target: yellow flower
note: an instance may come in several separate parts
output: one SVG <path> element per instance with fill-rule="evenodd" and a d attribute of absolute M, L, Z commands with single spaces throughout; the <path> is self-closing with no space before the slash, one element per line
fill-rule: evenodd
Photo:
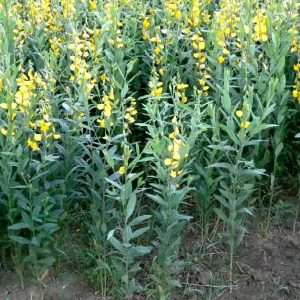
<path fill-rule="evenodd" d="M 29 138 L 27 141 L 27 146 L 33 151 L 38 151 L 39 149 L 37 142 L 33 141 Z"/>
<path fill-rule="evenodd" d="M 218 58 L 218 62 L 219 64 L 223 64 L 225 60 L 223 56 L 219 56 Z"/>
<path fill-rule="evenodd" d="M 6 110 L 8 109 L 8 104 L 6 103 L 0 103 L 0 108 Z"/>
<path fill-rule="evenodd" d="M 40 142 L 42 139 L 42 134 L 35 134 L 34 137 L 34 141 L 36 142 Z"/>
<path fill-rule="evenodd" d="M 180 160 L 180 154 L 178 152 L 174 152 L 172 156 L 173 159 L 176 160 Z"/>
<path fill-rule="evenodd" d="M 176 171 L 172 170 L 170 174 L 170 175 L 172 178 L 176 178 L 178 175 L 178 173 Z"/>
<path fill-rule="evenodd" d="M 223 55 L 229 55 L 230 54 L 229 50 L 225 49 L 222 50 Z"/>
<path fill-rule="evenodd" d="M 243 111 L 239 110 L 236 111 L 236 116 L 240 118 L 243 117 L 244 114 Z"/>
<path fill-rule="evenodd" d="M 90 3 L 90 9 L 92 12 L 96 10 L 97 6 L 97 0 L 90 0 L 89 5 Z"/>
<path fill-rule="evenodd" d="M 102 104 L 98 104 L 97 107 L 98 111 L 99 109 L 100 111 L 104 109 L 104 107 L 105 107 L 103 103 Z"/>
<path fill-rule="evenodd" d="M 97 123 L 98 123 L 100 127 L 105 128 L 106 127 L 105 122 L 104 120 L 97 119 Z"/>
<path fill-rule="evenodd" d="M 188 102 L 188 98 L 187 97 L 183 97 L 181 101 L 183 104 L 187 103 Z"/>
<path fill-rule="evenodd" d="M 149 29 L 150 25 L 149 21 L 146 19 L 143 21 L 143 27 L 145 30 Z"/>
<path fill-rule="evenodd" d="M 161 53 L 161 50 L 158 46 L 157 48 L 155 48 L 154 52 L 157 56 L 158 55 Z"/>
<path fill-rule="evenodd" d="M 297 99 L 298 97 L 298 91 L 297 90 L 293 90 L 292 95 L 292 97 Z"/>
<path fill-rule="evenodd" d="M 5 128 L 1 128 L 0 131 L 3 136 L 7 136 L 8 132 Z"/>
<path fill-rule="evenodd" d="M 202 79 L 198 80 L 198 81 L 201 86 L 205 86 L 206 83 L 204 79 Z"/>
<path fill-rule="evenodd" d="M 41 121 L 39 125 L 41 131 L 45 132 L 49 131 L 50 128 L 52 124 L 49 122 L 47 122 Z"/>
<path fill-rule="evenodd" d="M 206 46 L 205 43 L 206 42 L 201 41 L 203 42 L 199 42 L 199 47 L 198 45 L 199 50 L 204 50 Z"/>
<path fill-rule="evenodd" d="M 170 166 L 172 163 L 172 159 L 168 158 L 164 160 L 164 164 L 167 166 Z"/>
<path fill-rule="evenodd" d="M 241 122 L 240 126 L 242 126 L 240 127 L 246 129 L 249 128 L 251 123 L 248 121 L 243 121 L 245 122 Z"/>
<path fill-rule="evenodd" d="M 187 90 L 188 84 L 183 84 L 179 83 L 181 84 L 177 84 L 177 89 L 180 91 L 184 91 L 186 88 Z"/>
<path fill-rule="evenodd" d="M 268 41 L 268 36 L 265 34 L 263 34 L 261 38 L 262 41 L 264 42 Z"/>
<path fill-rule="evenodd" d="M 100 76 L 100 80 L 104 82 L 105 81 L 108 79 L 106 75 L 105 74 L 101 74 Z"/>
<path fill-rule="evenodd" d="M 54 134 L 53 136 L 54 140 L 60 140 L 61 139 L 61 135 L 59 134 Z"/>
<path fill-rule="evenodd" d="M 170 139 L 175 139 L 176 135 L 174 132 L 172 133 L 170 133 L 169 136 Z"/>
<path fill-rule="evenodd" d="M 177 161 L 172 161 L 172 167 L 173 169 L 177 169 L 179 166 L 179 162 Z"/>
<path fill-rule="evenodd" d="M 175 18 L 178 20 L 180 20 L 182 18 L 182 14 L 181 11 L 177 10 L 175 14 Z"/>
<path fill-rule="evenodd" d="M 121 167 L 120 167 L 118 172 L 119 172 L 120 175 L 124 175 L 126 171 L 125 167 L 123 166 Z"/>

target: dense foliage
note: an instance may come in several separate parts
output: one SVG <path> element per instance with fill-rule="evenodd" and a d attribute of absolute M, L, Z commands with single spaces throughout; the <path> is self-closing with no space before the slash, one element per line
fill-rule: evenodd
<path fill-rule="evenodd" d="M 25 274 L 29 273 L 41 283 L 50 270 L 60 267 L 63 261 L 79 260 L 90 281 L 103 296 L 110 295 L 124 299 L 136 293 L 152 294 L 155 299 L 171 299 L 173 289 L 181 286 L 177 275 L 183 263 L 179 258 L 179 250 L 186 225 L 192 222 L 198 225 L 203 239 L 213 235 L 219 223 L 224 224 L 223 236 L 230 252 L 229 280 L 231 284 L 234 252 L 246 233 L 245 218 L 259 209 L 270 207 L 266 223 L 267 233 L 277 190 L 284 185 L 296 194 L 299 157 L 297 139 L 299 130 L 300 72 L 299 4 L 297 0 L 150 0 L 30 0 L 26 1 L 0 0 L 0 244 L 2 264 L 11 259 L 22 283 Z M 72 256 L 67 255 L 75 242 L 80 245 Z M 142 261 L 147 280 L 139 280 Z"/>

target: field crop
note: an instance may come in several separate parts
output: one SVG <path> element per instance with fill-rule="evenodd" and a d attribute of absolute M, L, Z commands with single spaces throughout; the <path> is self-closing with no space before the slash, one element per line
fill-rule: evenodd
<path fill-rule="evenodd" d="M 0 0 L 0 248 L 1 252 L 0 265 L 10 265 L 18 275 L 22 286 L 27 275 L 42 285 L 49 272 L 60 271 L 67 262 L 78 266 L 91 286 L 102 296 L 117 299 L 132 299 L 136 295 L 145 295 L 154 299 L 173 299 L 174 292 L 182 287 L 180 273 L 186 262 L 180 256 L 186 230 L 192 223 L 206 246 L 219 234 L 228 251 L 228 287 L 233 285 L 235 253 L 247 232 L 246 220 L 264 211 L 264 233 L 268 235 L 278 191 L 286 189 L 296 197 L 300 188 L 299 122 L 300 110 L 300 7 L 297 0 L 89 0 Z"/>

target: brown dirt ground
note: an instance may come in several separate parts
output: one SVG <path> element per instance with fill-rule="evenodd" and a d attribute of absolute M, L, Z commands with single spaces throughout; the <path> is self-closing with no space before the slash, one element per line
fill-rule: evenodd
<path fill-rule="evenodd" d="M 214 299 L 221 300 L 233 300 L 237 299 L 250 300 L 300 300 L 300 233 L 298 232 L 293 235 L 291 231 L 287 230 L 273 229 L 267 238 L 263 238 L 262 234 L 256 233 L 249 237 L 241 248 L 236 269 L 237 279 L 235 283 L 235 287 L 231 294 L 227 291 Z"/>
<path fill-rule="evenodd" d="M 173 294 L 170 300 L 181 300 L 185 299 L 192 300 L 202 299 L 209 300 L 300 300 L 300 232 L 296 232 L 293 236 L 291 229 L 273 228 L 266 239 L 259 229 L 254 230 L 247 236 L 236 257 L 234 276 L 235 280 L 231 294 L 227 285 L 228 277 L 228 255 L 226 251 L 215 248 L 210 254 L 207 250 L 205 256 L 197 257 L 187 268 L 181 278 L 183 289 Z M 68 273 L 62 274 L 56 279 L 49 278 L 45 289 L 39 289 L 30 284 L 23 290 L 18 287 L 16 275 L 7 272 L 0 282 L 0 300 L 105 300 L 95 294 L 94 291 L 78 279 L 78 276 Z M 194 237 L 187 237 L 190 245 L 186 242 L 185 252 L 197 253 L 202 244 L 193 232 Z M 157 299 L 142 296 L 135 299 Z"/>
<path fill-rule="evenodd" d="M 60 279 L 47 279 L 47 283 L 45 284 L 45 288 L 40 289 L 33 285 L 27 284 L 25 289 L 21 289 L 18 284 L 18 280 L 15 274 L 11 273 L 6 273 L 0 282 L 0 300 L 103 300 L 103 298 L 99 297 L 94 293 L 92 289 L 88 288 L 84 283 L 80 282 L 76 276 L 69 274 L 62 274 Z"/>

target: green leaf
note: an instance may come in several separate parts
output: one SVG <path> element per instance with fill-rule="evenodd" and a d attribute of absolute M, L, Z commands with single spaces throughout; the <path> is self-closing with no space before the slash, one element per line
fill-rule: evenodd
<path fill-rule="evenodd" d="M 254 216 L 252 212 L 249 208 L 243 207 L 245 208 L 241 208 L 241 209 L 237 211 L 239 212 L 248 214 L 252 216 Z"/>
<path fill-rule="evenodd" d="M 16 230 L 25 229 L 29 229 L 30 227 L 29 225 L 23 222 L 19 223 L 17 223 L 12 225 L 7 228 L 10 230 Z"/>
<path fill-rule="evenodd" d="M 136 238 L 142 235 L 150 229 L 150 227 L 144 227 L 146 228 L 142 228 L 137 230 L 132 233 L 132 239 Z"/>
<path fill-rule="evenodd" d="M 39 230 L 44 230 L 50 233 L 52 233 L 57 230 L 58 230 L 58 225 L 55 223 L 45 223 L 38 227 Z"/>
<path fill-rule="evenodd" d="M 170 279 L 168 280 L 167 281 L 167 282 L 170 287 L 174 287 L 175 289 L 175 287 L 179 288 L 183 287 L 182 286 L 178 280 Z"/>
<path fill-rule="evenodd" d="M 232 151 L 237 152 L 237 149 L 231 146 L 227 145 L 209 145 L 208 147 L 210 148 L 219 150 L 224 151 L 224 150 L 227 151 Z"/>
<path fill-rule="evenodd" d="M 255 135 L 264 130 L 269 128 L 276 127 L 278 126 L 274 124 L 269 124 L 263 123 L 261 124 L 260 124 L 254 127 L 254 128 L 252 132 L 253 135 Z"/>
<path fill-rule="evenodd" d="M 206 168 L 224 168 L 230 170 L 232 169 L 232 165 L 228 163 L 220 162 L 222 163 L 215 163 L 211 165 L 210 165 Z"/>
<path fill-rule="evenodd" d="M 150 219 L 153 216 L 151 215 L 141 215 L 143 216 L 139 216 L 131 221 L 128 225 L 132 227 L 133 226 L 138 225 L 140 224 L 146 220 Z"/>
<path fill-rule="evenodd" d="M 267 170 L 263 169 L 247 169 L 249 170 L 244 170 L 240 171 L 240 176 L 259 176 L 266 175 L 265 171 Z"/>
<path fill-rule="evenodd" d="M 121 242 L 117 240 L 114 236 L 112 236 L 107 240 L 109 240 L 114 248 L 122 253 L 123 253 L 125 249 L 121 243 Z"/>
<path fill-rule="evenodd" d="M 229 224 L 229 220 L 228 218 L 223 211 L 218 208 L 214 208 L 215 213 L 216 213 L 221 220 L 226 224 Z"/>
<path fill-rule="evenodd" d="M 166 203 L 162 197 L 158 195 L 152 195 L 147 193 L 146 196 L 150 198 L 150 199 L 163 206 L 167 205 L 166 204 Z"/>
<path fill-rule="evenodd" d="M 10 239 L 13 241 L 23 245 L 30 245 L 31 243 L 32 242 L 28 239 L 23 237 L 17 236 L 10 236 Z"/>
<path fill-rule="evenodd" d="M 136 206 L 136 197 L 135 193 L 132 193 L 130 196 L 130 198 L 127 204 L 126 211 L 126 220 L 128 220 L 131 216 L 133 213 Z"/>
<path fill-rule="evenodd" d="M 115 164 L 114 165 L 114 161 L 111 153 L 105 149 L 102 151 L 106 160 L 106 161 L 111 168 L 113 169 Z"/>
<path fill-rule="evenodd" d="M 278 158 L 284 147 L 284 144 L 283 143 L 279 143 L 276 148 L 275 151 L 275 159 L 279 159 Z"/>
<path fill-rule="evenodd" d="M 225 124 L 220 124 L 220 127 L 227 133 L 230 138 L 236 145 L 240 145 L 240 142 L 238 138 L 234 132 L 227 126 L 223 125 Z"/>
<path fill-rule="evenodd" d="M 120 190 L 122 189 L 122 186 L 118 183 L 117 182 L 112 180 L 108 178 L 105 178 L 106 181 L 110 183 L 110 184 L 114 186 Z"/>
<path fill-rule="evenodd" d="M 152 248 L 151 247 L 139 246 L 135 246 L 134 248 L 140 256 L 142 256 L 150 253 Z"/>

